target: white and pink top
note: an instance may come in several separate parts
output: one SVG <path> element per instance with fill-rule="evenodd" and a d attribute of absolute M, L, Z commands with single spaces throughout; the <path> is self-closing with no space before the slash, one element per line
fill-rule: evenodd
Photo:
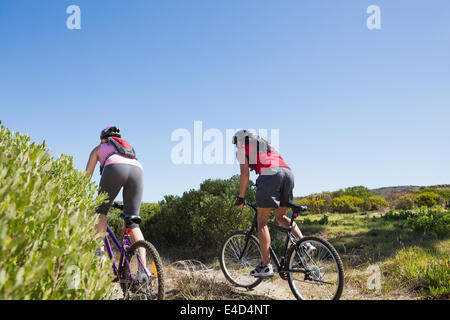
<path fill-rule="evenodd" d="M 137 166 L 143 169 L 142 165 L 140 164 L 138 160 L 125 157 L 119 154 L 114 154 L 106 160 L 106 163 L 104 164 L 104 168 L 105 167 L 112 164 L 128 164 Z M 99 158 L 100 164 L 103 164 L 108 155 L 116 151 L 115 146 L 109 143 L 104 143 L 100 145 L 99 154 Z"/>

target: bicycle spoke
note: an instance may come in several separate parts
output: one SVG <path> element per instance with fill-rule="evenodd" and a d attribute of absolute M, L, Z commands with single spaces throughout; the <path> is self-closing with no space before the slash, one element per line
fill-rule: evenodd
<path fill-rule="evenodd" d="M 250 275 L 250 271 L 259 263 L 261 257 L 257 240 L 250 237 L 246 245 L 246 233 L 240 232 L 229 237 L 224 243 L 222 247 L 220 261 L 222 269 L 226 278 L 231 282 L 238 286 L 250 288 L 254 286 L 260 282 L 260 280 L 255 278 Z M 245 247 L 245 253 L 243 251 Z"/>
<path fill-rule="evenodd" d="M 318 240 L 307 241 L 317 249 L 309 254 L 303 248 L 300 244 L 299 248 L 291 254 L 291 258 L 289 264 L 289 269 L 300 268 L 305 269 L 305 274 L 301 276 L 295 272 L 290 272 L 289 279 L 290 286 L 295 296 L 299 299 L 334 299 L 339 297 L 342 291 L 343 279 L 342 265 L 339 258 L 336 259 L 335 255 L 332 251 L 330 244 L 326 244 L 325 241 L 314 238 Z"/>
<path fill-rule="evenodd" d="M 126 266 L 122 272 L 122 278 L 128 280 L 128 282 L 121 284 L 124 294 L 124 298 L 136 300 L 145 300 L 164 299 L 164 274 L 161 261 L 159 255 L 153 245 L 146 241 L 138 241 L 128 250 L 129 256 L 129 262 L 130 270 Z"/>

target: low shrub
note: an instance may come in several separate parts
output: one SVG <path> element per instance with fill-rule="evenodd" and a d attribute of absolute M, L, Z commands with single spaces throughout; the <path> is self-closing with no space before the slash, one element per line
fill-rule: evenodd
<path fill-rule="evenodd" d="M 363 199 L 358 197 L 354 196 L 343 195 L 343 196 L 336 198 L 334 198 L 332 204 L 333 210 L 334 212 L 345 213 L 352 213 L 357 212 L 360 210 L 360 206 L 363 205 L 364 201 Z"/>
<path fill-rule="evenodd" d="M 95 235 L 95 227 L 98 217 L 95 213 L 95 208 L 103 202 L 104 196 L 97 197 L 97 187 L 90 180 L 87 173 L 81 173 L 74 169 L 71 157 L 62 156 L 55 160 L 50 157 L 50 153 L 45 146 L 32 143 L 26 135 L 14 134 L 2 125 L 0 131 L 0 230 L 0 299 L 12 299 L 17 300 L 28 299 L 51 300 L 68 299 L 108 299 L 112 292 L 112 275 L 108 266 L 101 268 L 99 259 L 95 255 L 96 250 L 101 244 L 101 237 Z"/>
<path fill-rule="evenodd" d="M 328 215 L 324 215 L 321 219 L 317 220 L 312 220 L 307 217 L 303 219 L 302 223 L 306 225 L 327 225 L 329 222 L 329 217 Z"/>
<path fill-rule="evenodd" d="M 439 195 L 437 193 L 433 192 L 426 191 L 419 194 L 417 196 L 415 200 L 416 204 L 420 207 L 424 206 L 429 207 L 429 208 L 434 206 L 437 205 L 440 199 Z"/>
<path fill-rule="evenodd" d="M 304 198 L 296 202 L 299 205 L 307 206 L 308 208 L 308 212 L 313 213 L 321 213 L 325 207 L 325 200 L 313 197 L 311 198 Z"/>
<path fill-rule="evenodd" d="M 413 217 L 414 215 L 415 214 L 411 211 L 407 210 L 400 210 L 392 209 L 382 216 L 383 219 L 388 220 L 407 220 L 409 217 Z"/>
<path fill-rule="evenodd" d="M 408 217 L 408 223 L 416 232 L 425 233 L 436 236 L 441 237 L 445 237 L 450 235 L 450 210 L 446 210 L 441 207 L 429 208 L 423 207 L 418 209 L 416 214 Z"/>
<path fill-rule="evenodd" d="M 251 208 L 238 208 L 234 205 L 239 189 L 239 176 L 234 176 L 227 180 L 207 180 L 200 185 L 200 189 L 187 191 L 181 196 L 165 196 L 164 200 L 159 203 L 160 210 L 150 217 L 149 221 L 146 223 L 145 234 L 148 234 L 153 241 L 162 245 L 169 244 L 173 246 L 183 247 L 198 257 L 208 257 L 216 254 L 223 239 L 233 230 L 245 229 L 249 227 L 253 218 L 253 212 Z M 255 202 L 255 192 L 251 180 L 245 198 L 250 202 Z"/>
<path fill-rule="evenodd" d="M 436 252 L 419 247 L 410 247 L 399 251 L 392 261 L 387 262 L 384 268 L 388 283 L 393 287 L 401 286 L 420 293 L 425 298 L 441 299 L 450 297 L 450 257 L 448 254 Z"/>
<path fill-rule="evenodd" d="M 407 194 L 409 195 L 400 196 L 402 197 L 398 198 L 394 206 L 396 209 L 403 210 L 412 210 L 415 205 L 415 195 L 413 194 Z"/>
<path fill-rule="evenodd" d="M 371 196 L 368 198 L 370 205 L 370 209 L 367 209 L 372 211 L 379 210 L 389 207 L 390 204 L 383 198 L 379 196 Z"/>

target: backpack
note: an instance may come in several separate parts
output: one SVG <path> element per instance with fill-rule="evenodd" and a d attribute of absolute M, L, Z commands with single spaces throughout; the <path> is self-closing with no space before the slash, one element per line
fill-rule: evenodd
<path fill-rule="evenodd" d="M 246 155 L 249 165 L 250 169 L 256 171 L 254 172 L 258 172 L 257 167 L 257 163 L 259 163 L 259 154 L 262 153 L 267 153 L 276 152 L 275 148 L 264 138 L 258 135 L 253 137 L 252 138 L 248 144 L 252 144 L 256 145 L 256 153 L 255 153 L 251 155 Z"/>
<path fill-rule="evenodd" d="M 109 137 L 108 139 L 108 143 L 110 143 L 114 146 L 116 150 L 107 156 L 104 161 L 100 166 L 100 174 L 102 174 L 104 167 L 104 165 L 108 159 L 110 157 L 115 154 L 119 154 L 125 157 L 132 159 L 137 159 L 135 150 L 134 149 L 129 143 L 129 142 L 120 138 L 116 137 Z"/>
<path fill-rule="evenodd" d="M 258 153 L 263 153 L 276 152 L 276 151 L 272 145 L 264 138 L 258 135 L 255 138 L 257 142 L 257 147 Z"/>

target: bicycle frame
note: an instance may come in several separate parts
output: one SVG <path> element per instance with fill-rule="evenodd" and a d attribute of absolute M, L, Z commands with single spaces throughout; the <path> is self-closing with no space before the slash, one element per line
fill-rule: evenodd
<path fill-rule="evenodd" d="M 289 242 L 294 246 L 297 251 L 298 248 L 295 239 L 291 231 L 292 231 L 295 218 L 298 217 L 298 213 L 293 212 L 289 228 L 285 228 L 275 224 L 271 222 L 268 222 L 268 226 L 280 232 L 286 233 L 287 235 L 284 247 L 284 253 L 280 261 L 277 255 L 271 246 L 269 247 L 270 255 L 273 259 L 278 273 L 282 272 L 303 273 L 307 272 L 304 270 L 290 270 L 287 268 L 288 250 Z M 239 261 L 243 256 L 247 248 L 250 237 L 257 229 L 257 209 L 254 204 L 246 203 L 246 205 L 250 206 L 255 212 L 255 214 L 251 228 L 247 232 L 245 243 L 244 247 L 240 256 Z"/>
<path fill-rule="evenodd" d="M 113 243 L 120 253 L 120 257 L 118 266 L 117 267 L 112 248 L 108 236 L 105 236 L 104 240 L 107 250 L 109 257 L 113 262 L 113 271 L 117 278 L 113 281 L 126 282 L 130 282 L 128 280 L 120 279 L 119 271 L 124 264 L 124 262 L 127 267 L 131 278 L 130 281 L 134 281 L 132 274 L 130 265 L 125 253 L 128 248 L 131 247 L 131 243 L 129 241 L 127 233 L 124 236 L 123 241 L 123 245 L 121 245 L 111 229 L 107 224 L 107 232 Z"/>

